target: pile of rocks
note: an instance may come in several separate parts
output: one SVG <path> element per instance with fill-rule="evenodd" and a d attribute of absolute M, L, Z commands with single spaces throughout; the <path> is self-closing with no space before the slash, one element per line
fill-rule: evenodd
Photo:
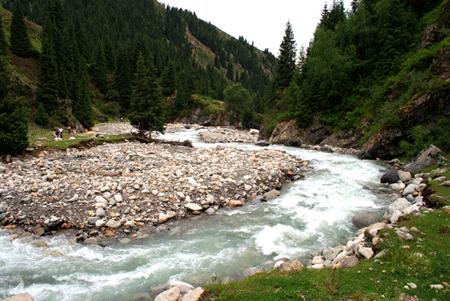
<path fill-rule="evenodd" d="M 410 172 L 399 169 L 390 171 L 382 177 L 381 182 L 389 185 L 398 194 L 398 198 L 391 204 L 390 204 L 381 221 L 376 213 L 370 213 L 366 212 L 358 216 L 358 218 L 353 220 L 354 224 L 360 226 L 357 236 L 350 240 L 344 245 L 326 249 L 314 254 L 307 264 L 308 268 L 321 269 L 326 267 L 339 268 L 343 268 L 356 266 L 360 260 L 374 258 L 381 258 L 386 254 L 386 250 L 378 250 L 377 247 L 383 239 L 380 235 L 380 231 L 384 229 L 394 229 L 396 234 L 403 240 L 413 240 L 415 234 L 423 234 L 420 230 L 414 227 L 409 228 L 405 227 L 397 228 L 397 223 L 403 216 L 411 214 L 420 214 L 424 212 L 430 212 L 434 209 L 427 208 L 424 200 L 424 196 L 427 190 L 427 186 L 426 181 L 430 181 L 434 178 L 445 183 L 446 179 L 441 175 L 448 171 L 444 168 L 434 170 L 430 173 L 425 173 L 417 174 L 413 176 Z M 274 268 L 288 271 L 304 269 L 303 265 L 299 264 L 297 260 L 292 261 L 286 259 L 275 263 Z M 399 168 L 398 161 L 395 161 L 391 164 Z M 433 196 L 429 198 L 432 200 Z"/>
<path fill-rule="evenodd" d="M 344 148 L 327 145 L 311 145 L 303 144 L 302 143 L 301 148 L 306 149 L 331 153 L 335 153 L 342 154 L 358 156 L 360 155 L 361 151 L 357 149 L 351 148 Z"/>
<path fill-rule="evenodd" d="M 122 143 L 120 144 L 104 145 L 85 150 L 72 149 L 65 152 L 57 152 L 22 161 L 16 160 L 9 164 L 0 164 L 0 224 L 10 228 L 17 227 L 41 235 L 61 229 L 78 229 L 78 240 L 84 240 L 88 243 L 96 243 L 98 238 L 105 236 L 114 238 L 118 232 L 124 235 L 144 235 L 154 227 L 165 222 L 207 212 L 212 215 L 221 207 L 238 207 L 249 201 L 262 198 L 268 192 L 281 188 L 286 181 L 299 179 L 308 164 L 281 151 L 270 150 L 246 151 L 229 148 L 199 149 L 161 144 Z"/>
<path fill-rule="evenodd" d="M 207 130 L 208 131 L 203 131 L 199 133 L 200 138 L 203 142 L 210 143 L 228 143 L 232 142 L 245 143 L 257 143 L 259 136 L 259 130 L 253 129 L 248 131 L 235 129 L 230 127 L 215 127 Z"/>

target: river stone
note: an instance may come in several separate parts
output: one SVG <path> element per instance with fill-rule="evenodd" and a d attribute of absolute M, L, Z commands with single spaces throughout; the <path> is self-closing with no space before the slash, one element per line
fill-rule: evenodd
<path fill-rule="evenodd" d="M 116 194 L 114 195 L 114 199 L 117 203 L 121 203 L 123 200 L 123 198 L 121 194 Z"/>
<path fill-rule="evenodd" d="M 399 183 L 395 183 L 390 185 L 391 189 L 396 190 L 394 191 L 400 192 L 404 190 L 406 186 L 403 182 L 397 182 Z"/>
<path fill-rule="evenodd" d="M 193 290 L 194 288 L 191 284 L 177 280 L 173 279 L 171 280 L 169 280 L 166 286 L 166 287 L 170 288 L 177 287 L 180 291 L 181 294 L 185 294 Z"/>
<path fill-rule="evenodd" d="M 101 220 L 97 220 L 95 223 L 95 226 L 101 228 L 99 227 L 103 227 L 106 223 L 104 220 L 100 219 Z"/>
<path fill-rule="evenodd" d="M 209 208 L 205 211 L 207 215 L 214 215 L 216 214 L 216 210 L 213 208 L 211 207 Z"/>
<path fill-rule="evenodd" d="M 410 184 L 404 189 L 403 194 L 404 196 L 410 194 L 414 193 L 416 191 L 417 187 L 415 184 Z"/>
<path fill-rule="evenodd" d="M 86 239 L 85 238 L 84 243 L 87 245 L 96 245 L 97 243 L 97 239 L 94 237 L 90 237 Z"/>
<path fill-rule="evenodd" d="M 11 297 L 5 298 L 7 299 L 3 299 L 0 301 L 35 301 L 35 300 L 30 294 L 26 293 L 20 293 L 22 294 L 18 294 Z"/>
<path fill-rule="evenodd" d="M 381 221 L 382 217 L 378 213 L 369 211 L 363 211 L 355 214 L 352 218 L 352 222 L 355 227 L 359 229 L 363 228 Z"/>
<path fill-rule="evenodd" d="M 404 209 L 403 209 L 402 213 L 405 215 L 408 215 L 414 213 L 419 212 L 419 206 L 416 204 L 414 204 L 410 206 Z"/>
<path fill-rule="evenodd" d="M 121 225 L 121 223 L 117 221 L 113 220 L 109 220 L 106 224 L 106 226 L 110 228 L 115 229 L 119 228 Z"/>
<path fill-rule="evenodd" d="M 412 176 L 410 172 L 406 171 L 399 170 L 398 173 L 398 175 L 401 181 L 403 182 L 407 182 L 411 180 L 412 178 Z"/>
<path fill-rule="evenodd" d="M 272 190 L 272 191 L 265 193 L 263 197 L 263 200 L 268 201 L 270 201 L 280 196 L 281 195 L 280 191 L 276 190 Z"/>
<path fill-rule="evenodd" d="M 244 202 L 239 200 L 231 200 L 229 203 L 229 207 L 232 208 L 242 207 L 244 204 Z"/>
<path fill-rule="evenodd" d="M 366 232 L 371 237 L 376 237 L 379 231 L 383 229 L 387 226 L 384 222 L 379 222 L 381 223 L 376 223 L 367 227 Z"/>
<path fill-rule="evenodd" d="M 181 295 L 180 290 L 178 287 L 174 287 L 170 289 L 159 294 L 154 300 L 155 301 L 178 301 Z"/>
<path fill-rule="evenodd" d="M 283 262 L 280 266 L 280 271 L 285 272 L 289 272 L 300 271 L 304 269 L 304 264 L 297 260 L 295 260 L 291 261 Z"/>
<path fill-rule="evenodd" d="M 340 266 L 343 268 L 350 268 L 356 266 L 359 262 L 358 258 L 355 256 L 347 256 L 347 257 L 343 259 L 340 263 Z"/>
<path fill-rule="evenodd" d="M 100 218 L 105 217 L 106 215 L 106 213 L 104 209 L 102 208 L 98 208 L 96 211 L 96 216 Z"/>
<path fill-rule="evenodd" d="M 333 261 L 337 256 L 338 254 L 344 250 L 344 247 L 342 246 L 338 246 L 340 247 L 330 248 L 323 250 L 322 254 L 325 259 L 325 260 L 329 261 Z"/>
<path fill-rule="evenodd" d="M 182 297 L 181 301 L 201 301 L 203 296 L 205 292 L 203 288 L 199 287 L 189 292 L 185 295 Z"/>
<path fill-rule="evenodd" d="M 185 204 L 184 207 L 191 211 L 201 211 L 203 209 L 200 205 L 193 203 L 187 203 L 189 204 Z"/>
<path fill-rule="evenodd" d="M 364 258 L 369 259 L 373 257 L 374 253 L 372 249 L 367 247 L 361 247 L 358 249 L 358 253 L 364 257 Z"/>
<path fill-rule="evenodd" d="M 324 260 L 323 260 L 322 256 L 315 256 L 312 260 L 312 265 L 316 265 L 323 264 Z"/>
<path fill-rule="evenodd" d="M 105 205 L 105 207 L 108 203 L 108 202 L 104 197 L 100 196 L 96 196 L 95 198 L 95 202 L 99 204 Z"/>
<path fill-rule="evenodd" d="M 390 184 L 397 183 L 400 179 L 399 175 L 394 171 L 387 171 L 381 178 L 381 183 L 386 183 Z"/>
<path fill-rule="evenodd" d="M 397 223 L 400 218 L 402 214 L 401 214 L 400 210 L 394 210 L 391 215 L 389 219 L 391 223 Z"/>
<path fill-rule="evenodd" d="M 403 198 L 399 198 L 391 204 L 389 205 L 388 209 L 391 214 L 396 210 L 398 210 L 400 211 L 410 206 L 411 204 L 407 199 Z"/>

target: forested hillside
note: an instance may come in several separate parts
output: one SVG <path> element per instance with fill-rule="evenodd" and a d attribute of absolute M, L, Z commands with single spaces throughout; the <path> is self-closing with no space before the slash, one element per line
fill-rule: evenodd
<path fill-rule="evenodd" d="M 354 0 L 350 11 L 346 10 L 342 1 L 334 1 L 332 5 L 324 8 L 312 42 L 306 50 L 301 50 L 297 59 L 294 36 L 289 25 L 282 45 L 272 95 L 276 105 L 272 109 L 272 123 L 268 125 L 270 134 L 277 121 L 284 121 L 273 135 L 275 142 L 281 133 L 291 130 L 289 139 L 296 143 L 319 143 L 340 144 L 347 147 L 363 147 L 367 158 L 382 157 L 386 158 L 402 155 L 413 156 L 429 143 L 434 143 L 448 151 L 450 139 L 450 99 L 449 65 L 450 51 L 449 27 L 450 21 L 450 2 L 445 0 Z M 297 119 L 297 129 L 288 121 L 293 118 Z"/>
<path fill-rule="evenodd" d="M 146 69 L 150 70 L 149 75 L 157 81 L 157 88 L 165 99 L 163 111 L 167 120 L 189 115 L 198 104 L 191 95 L 197 94 L 212 99 L 223 99 L 223 90 L 232 83 L 239 83 L 251 92 L 253 100 L 247 110 L 252 111 L 262 97 L 264 88 L 270 82 L 276 58 L 267 51 L 262 52 L 242 38 L 236 39 L 219 30 L 214 26 L 199 19 L 192 12 L 164 6 L 154 0 L 101 0 L 97 1 L 69 0 L 18 0 L 13 1 L 2 1 L 5 9 L 2 13 L 8 45 L 7 53 L 10 58 L 12 70 L 18 81 L 18 85 L 13 85 L 12 94 L 30 104 L 29 117 L 36 123 L 47 127 L 63 125 L 90 127 L 96 120 L 104 120 L 107 116 L 128 117 L 132 106 L 133 89 L 135 85 L 138 57 L 142 55 Z"/>

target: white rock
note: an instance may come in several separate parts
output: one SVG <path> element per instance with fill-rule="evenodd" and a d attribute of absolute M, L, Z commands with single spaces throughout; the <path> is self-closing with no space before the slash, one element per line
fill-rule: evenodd
<path fill-rule="evenodd" d="M 191 284 L 177 280 L 173 279 L 168 281 L 167 285 L 171 288 L 175 287 L 179 288 L 181 294 L 185 294 L 195 289 L 194 288 Z"/>
<path fill-rule="evenodd" d="M 414 204 L 402 210 L 402 212 L 404 215 L 408 215 L 414 213 L 419 212 L 419 206 L 416 204 Z"/>
<path fill-rule="evenodd" d="M 181 301 L 200 301 L 202 297 L 204 294 L 204 289 L 200 287 L 191 291 L 182 297 Z"/>
<path fill-rule="evenodd" d="M 121 223 L 117 221 L 113 220 L 109 220 L 106 224 L 106 226 L 110 228 L 115 229 L 119 228 L 121 225 Z"/>
<path fill-rule="evenodd" d="M 434 284 L 430 285 L 430 288 L 434 289 L 439 290 L 443 289 L 445 287 L 441 284 Z"/>
<path fill-rule="evenodd" d="M 181 296 L 181 293 L 179 288 L 178 287 L 174 287 L 170 289 L 159 294 L 154 300 L 155 301 L 178 301 Z"/>
<path fill-rule="evenodd" d="M 394 190 L 399 192 L 404 190 L 406 186 L 403 182 L 399 182 L 397 183 L 391 184 L 390 187 Z"/>
<path fill-rule="evenodd" d="M 95 226 L 100 228 L 101 227 L 102 227 L 107 223 L 103 220 L 98 220 L 95 222 Z"/>
<path fill-rule="evenodd" d="M 117 193 L 119 194 L 115 194 L 114 196 L 114 200 L 118 203 L 119 203 L 123 202 L 123 198 L 121 194 Z"/>
<path fill-rule="evenodd" d="M 108 201 L 104 198 L 101 196 L 96 196 L 95 198 L 95 202 L 101 204 L 107 205 L 108 203 Z"/>
<path fill-rule="evenodd" d="M 394 210 L 391 215 L 390 218 L 390 222 L 393 223 L 397 223 L 399 219 L 402 215 L 400 210 Z"/>
<path fill-rule="evenodd" d="M 407 199 L 403 198 L 399 198 L 391 204 L 389 205 L 388 209 L 390 213 L 392 213 L 396 210 L 398 210 L 400 211 L 410 206 L 411 204 Z"/>
<path fill-rule="evenodd" d="M 323 264 L 324 261 L 322 256 L 315 256 L 312 260 L 311 264 L 312 262 L 312 266 L 313 265 Z"/>
<path fill-rule="evenodd" d="M 96 216 L 101 218 L 106 216 L 106 213 L 104 209 L 102 208 L 98 208 L 96 211 Z"/>
<path fill-rule="evenodd" d="M 367 259 L 369 259 L 373 257 L 374 253 L 372 249 L 367 247 L 362 247 L 358 249 L 358 253 Z"/>
<path fill-rule="evenodd" d="M 201 211 L 203 209 L 200 205 L 193 203 L 189 203 L 184 205 L 188 210 L 195 211 Z"/>

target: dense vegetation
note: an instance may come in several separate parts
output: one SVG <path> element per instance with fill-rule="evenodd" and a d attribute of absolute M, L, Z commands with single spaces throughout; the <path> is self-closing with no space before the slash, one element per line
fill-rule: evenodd
<path fill-rule="evenodd" d="M 342 1 L 334 1 L 331 7 L 325 6 L 321 19 L 306 53 L 301 49 L 298 60 L 292 60 L 296 55 L 295 41 L 289 23 L 280 50 L 271 99 L 276 99 L 275 106 L 268 108 L 278 120 L 293 118 L 297 118 L 300 126 L 309 127 L 315 119 L 335 130 L 358 129 L 363 125 L 365 136 L 362 143 L 383 127 L 399 127 L 406 132 L 402 144 L 408 152 L 414 153 L 429 143 L 435 143 L 446 150 L 450 148 L 449 99 L 448 67 L 445 63 L 450 48 L 449 43 L 450 1 L 429 0 L 354 0 L 350 11 L 346 11 Z M 423 95 L 442 95 L 430 112 L 422 112 L 421 120 L 407 120 L 401 116 L 401 109 L 412 100 Z M 439 56 L 444 57 L 444 62 L 439 62 Z M 296 66 L 293 73 L 293 62 Z"/>

